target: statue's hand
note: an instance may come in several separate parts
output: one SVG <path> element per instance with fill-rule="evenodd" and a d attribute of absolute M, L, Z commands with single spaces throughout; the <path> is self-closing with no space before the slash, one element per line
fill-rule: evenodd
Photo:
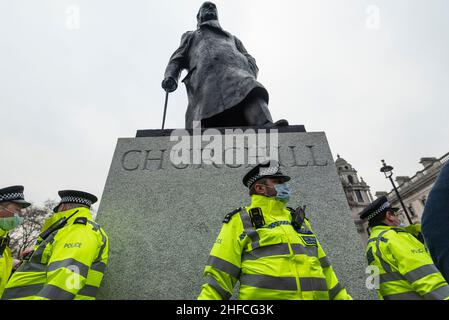
<path fill-rule="evenodd" d="M 176 80 L 171 77 L 166 77 L 162 82 L 162 87 L 165 91 L 170 92 L 172 92 L 176 90 L 177 89 L 177 85 Z"/>

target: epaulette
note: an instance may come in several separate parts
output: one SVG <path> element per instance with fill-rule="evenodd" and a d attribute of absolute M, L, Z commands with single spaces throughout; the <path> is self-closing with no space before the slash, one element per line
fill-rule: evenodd
<path fill-rule="evenodd" d="M 86 225 L 87 223 L 87 218 L 85 217 L 79 217 L 75 219 L 73 223 L 74 224 L 81 224 Z"/>
<path fill-rule="evenodd" d="M 240 206 L 239 208 L 238 208 L 227 214 L 226 215 L 224 219 L 223 218 L 223 223 L 228 223 L 232 217 L 234 215 L 239 212 L 240 212 L 241 208 Z"/>
<path fill-rule="evenodd" d="M 392 228 L 392 230 L 393 230 L 397 233 L 402 233 L 400 232 L 405 233 L 410 233 L 407 231 L 402 229 L 396 228 Z"/>

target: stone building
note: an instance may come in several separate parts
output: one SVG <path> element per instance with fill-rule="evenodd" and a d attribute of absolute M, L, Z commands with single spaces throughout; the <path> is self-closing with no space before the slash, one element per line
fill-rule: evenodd
<path fill-rule="evenodd" d="M 424 168 L 411 177 L 407 176 L 397 176 L 395 179 L 397 188 L 410 217 L 414 223 L 420 223 L 425 204 L 429 193 L 433 186 L 444 163 L 449 160 L 449 153 L 446 153 L 445 155 L 438 159 L 434 157 L 421 158 L 420 163 Z M 400 208 L 400 213 L 402 213 L 402 219 L 405 224 L 409 224 L 407 218 L 404 216 L 401 204 L 393 189 L 392 191 L 388 192 L 387 196 L 393 206 Z M 376 196 L 383 194 L 378 192 Z"/>
<path fill-rule="evenodd" d="M 367 226 L 367 223 L 360 220 L 359 215 L 360 212 L 374 200 L 370 192 L 370 188 L 363 179 L 362 177 L 359 178 L 356 170 L 344 159 L 338 155 L 335 164 L 349 205 L 354 222 L 364 244 L 366 244 L 368 238 L 368 234 L 366 230 Z"/>

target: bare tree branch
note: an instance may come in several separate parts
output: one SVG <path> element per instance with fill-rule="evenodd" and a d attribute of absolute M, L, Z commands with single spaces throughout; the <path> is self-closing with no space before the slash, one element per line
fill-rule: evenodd
<path fill-rule="evenodd" d="M 10 233 L 11 239 L 10 246 L 12 253 L 15 258 L 20 259 L 22 252 L 26 249 L 32 247 L 35 243 L 40 233 L 40 230 L 46 218 L 48 218 L 52 213 L 52 209 L 57 203 L 57 201 L 51 200 L 47 200 L 43 207 L 37 207 L 33 205 L 25 209 L 25 212 L 23 216 L 24 220 L 23 223 L 12 232 Z"/>

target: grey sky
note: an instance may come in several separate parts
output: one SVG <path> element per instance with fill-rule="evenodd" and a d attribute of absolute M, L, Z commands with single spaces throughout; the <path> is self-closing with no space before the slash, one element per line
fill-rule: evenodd
<path fill-rule="evenodd" d="M 420 169 L 419 158 L 426 156 L 441 156 L 448 151 L 449 87 L 449 2 L 443 0 L 323 1 L 222 0 L 216 2 L 222 27 L 240 38 L 249 52 L 256 58 L 260 70 L 259 80 L 270 92 L 270 109 L 274 119 L 285 118 L 292 124 L 305 124 L 307 131 L 325 131 L 335 158 L 338 153 L 352 164 L 371 187 L 372 192 L 391 188 L 379 170 L 382 157 L 395 167 L 395 175 L 412 175 Z M 171 54 L 178 46 L 182 33 L 196 28 L 196 12 L 203 1 L 166 0 L 162 1 L 50 0 L 2 0 L 0 4 L 0 153 L 0 185 L 24 184 L 27 198 L 38 203 L 57 196 L 57 190 L 65 188 L 79 188 L 101 196 L 115 146 L 117 137 L 133 137 L 137 129 L 160 128 L 164 96 L 160 85 L 165 67 Z M 180 86 L 170 98 L 166 128 L 183 128 L 187 99 L 184 86 Z M 76 8 L 80 12 L 79 29 L 76 20 Z M 376 10 L 380 18 L 376 29 Z"/>

